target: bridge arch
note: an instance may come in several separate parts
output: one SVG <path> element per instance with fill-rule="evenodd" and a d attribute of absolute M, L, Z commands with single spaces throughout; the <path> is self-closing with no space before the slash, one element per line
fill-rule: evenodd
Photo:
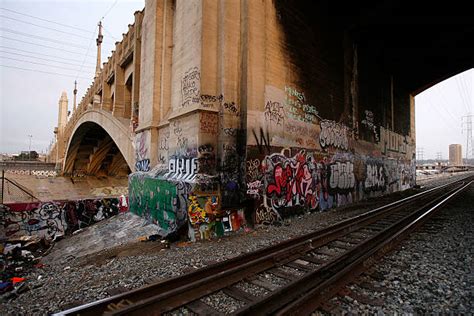
<path fill-rule="evenodd" d="M 84 112 L 75 124 L 67 143 L 63 167 L 63 173 L 67 175 L 76 173 L 89 174 L 124 175 L 134 169 L 134 156 L 133 137 L 128 127 L 130 121 L 126 119 L 117 118 L 109 112 L 97 109 L 91 109 Z"/>

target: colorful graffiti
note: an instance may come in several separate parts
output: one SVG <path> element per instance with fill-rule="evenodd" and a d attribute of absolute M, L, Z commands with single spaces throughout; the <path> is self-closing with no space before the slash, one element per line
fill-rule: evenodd
<path fill-rule="evenodd" d="M 265 172 L 265 179 L 266 185 L 264 197 L 266 201 L 265 205 L 269 206 L 277 212 L 282 208 L 297 206 L 304 206 L 305 208 L 313 210 L 318 206 L 317 191 L 318 191 L 317 182 L 314 171 L 316 167 L 311 155 L 307 155 L 303 149 L 294 156 L 290 158 L 282 154 L 283 153 L 268 155 L 262 163 L 262 167 Z"/>
<path fill-rule="evenodd" d="M 188 187 L 185 183 L 172 182 L 168 180 L 153 178 L 146 174 L 134 173 L 129 176 L 129 208 L 131 212 L 145 218 L 148 222 L 156 224 L 160 227 L 158 234 L 166 236 L 170 233 L 174 232 L 185 223 L 186 219 L 187 202 L 180 197 L 184 192 L 186 196 Z"/>
<path fill-rule="evenodd" d="M 126 198 L 105 198 L 92 200 L 91 199 L 72 201 L 59 201 L 27 203 L 18 203 L 4 204 L 0 205 L 0 225 L 3 227 L 2 232 L 6 237 L 28 235 L 35 235 L 51 239 L 64 235 L 68 235 L 79 229 L 89 226 L 104 219 L 128 210 Z"/>

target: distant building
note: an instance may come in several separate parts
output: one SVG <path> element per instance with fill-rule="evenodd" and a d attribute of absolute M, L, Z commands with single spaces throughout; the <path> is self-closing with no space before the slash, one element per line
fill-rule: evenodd
<path fill-rule="evenodd" d="M 459 144 L 453 144 L 449 145 L 449 165 L 455 165 L 459 166 L 462 165 L 462 146 Z"/>

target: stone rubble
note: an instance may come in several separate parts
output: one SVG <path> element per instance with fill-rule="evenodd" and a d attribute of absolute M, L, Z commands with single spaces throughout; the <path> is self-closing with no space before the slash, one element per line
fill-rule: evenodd
<path fill-rule="evenodd" d="M 169 248 L 159 246 L 160 242 L 132 243 L 130 249 L 147 244 L 148 250 L 140 252 L 140 248 L 130 255 L 122 255 L 126 249 L 114 252 L 114 247 L 126 247 L 127 243 L 138 239 L 136 224 L 130 224 L 128 229 L 102 222 L 97 227 L 91 226 L 75 236 L 59 241 L 50 255 L 43 258 L 44 266 L 32 269 L 24 275 L 28 291 L 17 295 L 5 294 L 0 297 L 0 307 L 3 315 L 46 315 L 110 296 L 122 290 L 134 289 L 153 282 L 175 276 L 221 261 L 327 226 L 365 211 L 380 203 L 384 204 L 397 197 L 407 196 L 405 191 L 389 197 L 383 197 L 363 202 L 358 205 L 321 213 L 310 213 L 286 219 L 282 226 L 258 226 L 253 229 L 241 230 L 223 238 L 193 243 L 183 242 L 172 243 Z M 440 234 L 432 236 L 434 240 L 417 248 L 417 255 L 408 253 L 401 256 L 408 259 L 409 269 L 395 269 L 387 264 L 382 272 L 387 275 L 381 285 L 390 289 L 383 297 L 386 303 L 381 311 L 389 314 L 431 311 L 436 307 L 441 311 L 473 311 L 472 300 L 472 278 L 467 280 L 467 275 L 472 272 L 472 232 L 473 226 L 472 213 L 463 224 L 464 231 L 451 225 Z M 216 294 L 209 299 L 226 311 L 239 309 L 240 305 L 235 300 L 228 303 L 220 301 L 223 295 Z M 241 281 L 237 286 L 258 296 L 263 295 L 269 291 Z M 379 311 L 355 302 L 346 301 L 343 306 L 349 306 L 348 310 Z M 418 240 L 413 240 L 405 246 L 405 251 L 417 245 Z M 117 235 L 124 240 L 114 242 L 112 235 Z M 422 280 L 423 288 L 416 286 L 415 280 Z M 127 220 L 119 218 L 124 223 L 134 219 L 131 214 Z M 464 174 L 443 179 L 449 181 Z M 97 243 L 101 243 L 102 250 L 97 251 Z M 455 238 L 446 238 L 456 233 Z M 401 255 L 392 255 L 394 260 Z M 437 253 L 434 261 L 432 252 Z"/>

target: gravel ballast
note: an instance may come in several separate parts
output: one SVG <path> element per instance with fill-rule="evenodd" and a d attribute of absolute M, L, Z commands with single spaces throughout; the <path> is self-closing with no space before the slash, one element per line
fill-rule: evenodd
<path fill-rule="evenodd" d="M 109 248 L 93 253 L 73 257 L 69 255 L 61 257 L 59 252 L 50 253 L 53 260 L 44 259 L 49 263 L 42 268 L 33 269 L 29 274 L 24 276 L 29 290 L 15 297 L 8 293 L 0 298 L 2 314 L 9 315 L 45 315 L 113 295 L 119 291 L 137 288 L 155 281 L 179 275 L 215 262 L 219 262 L 281 241 L 325 227 L 373 208 L 380 203 L 385 204 L 393 199 L 408 194 L 402 192 L 393 196 L 369 200 L 354 206 L 321 213 L 312 213 L 286 219 L 282 226 L 259 226 L 249 231 L 241 230 L 223 238 L 193 243 L 172 243 L 169 249 L 160 247 L 158 242 L 140 243 L 158 245 L 139 253 L 124 249 L 125 245 L 120 245 L 120 251 L 113 251 Z M 410 269 L 397 270 L 387 266 L 386 283 L 382 285 L 390 289 L 382 297 L 386 303 L 381 311 L 392 315 L 394 311 L 401 312 L 416 312 L 439 305 L 443 309 L 446 303 L 453 310 L 472 310 L 472 293 L 466 292 L 467 287 L 472 285 L 472 279 L 467 278 L 469 268 L 472 268 L 472 232 L 473 226 L 472 215 L 473 187 L 465 198 L 471 198 L 471 212 L 468 220 L 462 221 L 463 227 L 449 227 L 427 246 L 421 246 L 418 257 L 407 255 L 390 255 L 396 258 L 406 258 L 410 263 Z M 432 256 L 423 252 L 431 249 L 436 253 L 441 260 L 438 270 L 429 264 L 435 264 Z M 409 278 L 423 279 L 426 291 L 411 285 L 414 281 Z M 58 242 L 58 249 L 68 249 L 69 238 Z M 370 310 L 375 308 L 348 303 L 349 310 L 358 308 Z M 465 174 L 436 180 L 437 184 L 452 180 Z M 426 304 L 413 303 L 409 297 L 415 297 L 421 301 L 426 297 Z M 227 310 L 235 310 L 240 306 L 235 302 L 230 302 Z M 220 293 L 210 299 L 217 304 Z M 90 240 L 83 240 L 94 245 L 94 237 L 90 235 Z M 454 241 L 450 241 L 449 234 L 457 236 Z M 436 184 L 425 183 L 427 188 Z M 135 248 L 140 245 L 136 243 L 129 247 Z M 437 278 L 444 275 L 443 283 Z M 429 303 L 428 297 L 437 302 Z M 412 272 L 422 274 L 413 277 Z M 418 243 L 417 238 L 410 243 Z M 263 293 L 251 293 L 258 296 Z M 408 244 L 405 248 L 413 247 Z M 465 230 L 464 235 L 459 234 Z"/>

